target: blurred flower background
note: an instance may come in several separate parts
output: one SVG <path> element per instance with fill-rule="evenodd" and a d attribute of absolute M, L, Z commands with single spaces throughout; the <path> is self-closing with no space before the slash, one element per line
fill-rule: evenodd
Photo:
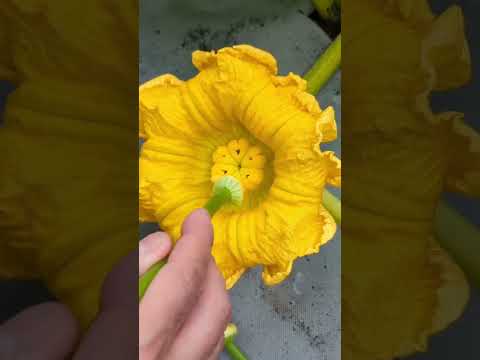
<path fill-rule="evenodd" d="M 248 43 L 272 52 L 279 62 L 281 74 L 290 71 L 304 74 L 326 47 L 335 31 L 324 31 L 315 20 L 312 3 L 306 0 L 265 0 L 227 1 L 161 0 L 141 0 L 139 79 L 142 83 L 162 73 L 173 73 L 184 79 L 189 78 L 196 72 L 191 63 L 191 51 L 215 49 L 234 44 Z M 339 233 L 318 255 L 305 258 L 297 262 L 289 279 L 277 288 L 266 288 L 261 282 L 260 271 L 249 272 L 232 291 L 235 312 L 234 319 L 240 329 L 239 345 L 253 358 L 265 359 L 320 359 L 340 359 L 340 238 Z M 474 288 L 463 316 L 445 331 L 431 338 L 428 353 L 412 355 L 411 359 L 425 360 L 434 359 L 480 359 L 480 349 L 475 342 L 479 330 L 480 300 L 478 290 Z M 480 115 L 479 108 L 475 101 L 479 91 L 479 76 L 474 65 L 471 82 L 462 89 L 432 93 L 432 106 L 435 111 L 455 110 L 465 112 L 465 121 L 478 131 Z M 49 294 L 39 284 L 23 283 L 1 283 L 1 292 L 16 295 L 0 299 L 3 319 L 36 299 L 30 295 L 35 292 L 38 300 L 48 298 Z M 480 29 L 475 17 L 480 11 L 480 4 L 474 0 L 459 1 L 466 17 L 466 34 L 470 44 L 480 41 Z M 337 74 L 318 96 L 321 105 L 334 104 L 338 124 L 341 129 L 341 113 L 340 74 Z M 472 200 L 460 195 L 446 194 L 445 198 L 479 227 L 478 200 Z M 450 0 L 431 1 L 434 12 L 441 13 L 451 4 Z M 473 45 L 470 48 L 473 65 L 479 61 L 480 49 Z M 416 12 L 415 1 L 402 1 L 406 8 Z M 9 85 L 2 83 L 0 87 L 2 96 L 12 89 Z M 340 156 L 340 140 L 330 146 Z M 154 225 L 141 227 L 143 235 L 153 229 Z M 0 96 L 0 105 L 5 97 Z"/>
<path fill-rule="evenodd" d="M 437 13 L 444 11 L 450 5 L 457 4 L 461 7 L 465 21 L 465 33 L 469 46 L 472 65 L 472 72 L 470 81 L 460 88 L 448 91 L 436 91 L 431 94 L 431 108 L 436 112 L 456 110 L 464 113 L 466 123 L 480 133 L 480 109 L 477 101 L 480 90 L 480 74 L 478 65 L 480 61 L 480 48 L 476 45 L 480 40 L 480 25 L 477 20 L 480 9 L 480 2 L 473 0 L 461 0 L 457 1 L 447 0 L 436 0 L 430 2 L 433 10 Z M 432 337 L 430 341 L 430 345 L 427 353 L 420 353 L 410 356 L 410 360 L 476 359 L 480 358 L 480 348 L 477 341 L 480 328 L 478 321 L 480 317 L 480 293 L 478 285 L 471 286 L 470 299 L 461 318 L 444 331 Z M 456 193 L 446 192 L 443 197 L 446 202 L 451 205 L 470 222 L 480 229 L 480 200 Z M 469 239 L 473 242 L 479 239 Z"/>

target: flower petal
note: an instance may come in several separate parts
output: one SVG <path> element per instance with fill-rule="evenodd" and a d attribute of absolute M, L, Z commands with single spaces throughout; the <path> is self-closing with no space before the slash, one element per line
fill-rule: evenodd
<path fill-rule="evenodd" d="M 186 115 L 181 103 L 181 93 L 180 89 L 184 83 L 172 75 L 164 75 L 151 80 L 140 86 L 139 91 L 139 135 L 142 139 L 157 135 L 171 136 L 186 135 L 192 135 L 192 131 Z"/>
<path fill-rule="evenodd" d="M 299 76 L 290 72 L 287 76 L 276 76 L 273 80 L 274 84 L 277 88 L 282 89 L 287 93 L 293 93 L 298 91 L 307 92 L 307 81 Z"/>
<path fill-rule="evenodd" d="M 469 48 L 465 35 L 465 30 L 463 16 L 461 8 L 457 6 L 452 6 L 435 19 L 436 20 L 432 23 L 430 31 L 423 41 L 423 58 L 424 66 L 430 66 L 433 72 L 433 89 L 438 90 L 444 90 L 460 86 L 466 83 L 471 78 L 471 64 Z"/>
<path fill-rule="evenodd" d="M 217 53 L 213 52 L 195 51 L 192 56 L 192 62 L 197 69 L 201 71 L 216 66 L 223 67 L 228 66 L 232 58 L 239 60 L 242 62 L 250 64 L 258 65 L 272 75 L 276 74 L 278 70 L 277 62 L 271 54 L 267 52 L 249 45 L 236 45 L 238 46 L 229 47 L 219 50 Z"/>
<path fill-rule="evenodd" d="M 321 143 L 334 141 L 337 137 L 337 128 L 335 120 L 335 115 L 333 107 L 329 106 L 325 110 L 321 112 L 317 118 L 316 127 L 316 133 L 319 139 L 318 143 L 316 144 L 319 148 Z"/>
<path fill-rule="evenodd" d="M 264 265 L 263 279 L 267 285 L 274 285 L 285 279 L 290 273 L 293 261 L 298 257 L 318 252 L 320 247 L 334 236 L 336 227 L 335 222 L 328 213 L 321 205 L 318 198 L 317 203 L 305 202 L 299 202 L 298 198 L 293 197 L 290 201 L 296 203 L 296 208 L 282 200 L 271 199 L 266 201 L 257 209 L 241 213 L 231 213 L 222 210 L 214 217 L 215 241 L 213 253 L 228 283 L 233 286 L 238 273 L 244 269 L 260 264 Z M 286 212 L 290 213 L 288 217 L 283 216 Z"/>
<path fill-rule="evenodd" d="M 326 182 L 330 185 L 337 187 L 341 187 L 341 161 L 337 158 L 333 152 L 329 151 L 324 151 L 322 155 L 324 161 L 324 165 L 327 169 L 327 173 Z"/>
<path fill-rule="evenodd" d="M 293 261 L 289 261 L 289 262 L 281 264 L 270 265 L 265 267 L 262 273 L 262 278 L 265 284 L 271 286 L 277 285 L 287 278 L 290 274 L 293 266 Z"/>
<path fill-rule="evenodd" d="M 265 144 L 275 151 L 282 151 L 294 147 L 299 143 L 310 148 L 321 142 L 331 141 L 336 138 L 336 129 L 333 108 L 329 107 L 323 112 L 314 96 L 305 92 L 305 84 L 303 80 L 290 74 L 287 78 L 278 77 L 274 78 L 272 84 L 267 86 L 252 100 L 240 121 L 247 129 Z"/>
<path fill-rule="evenodd" d="M 461 316 L 465 308 L 470 296 L 469 285 L 463 272 L 460 268 L 450 257 L 447 252 L 440 247 L 436 242 L 432 241 L 429 258 L 432 263 L 439 266 L 441 270 L 441 281 L 442 285 L 437 289 L 437 306 L 433 318 L 431 330 L 431 334 L 438 332 L 445 329 L 449 325 Z"/>
<path fill-rule="evenodd" d="M 8 17 L 2 17 L 2 20 L 0 24 L 0 48 L 4 50 L 0 54 L 0 80 L 4 80 L 11 81 L 15 79 L 16 75 L 15 69 L 13 65 L 13 61 L 11 51 L 9 51 L 9 45 L 11 45 L 11 38 L 9 40 Z M 1 9 L 0 14 L 1 16 Z"/>
<path fill-rule="evenodd" d="M 247 191 L 241 210 L 226 206 L 219 210 L 213 218 L 215 238 L 212 253 L 226 281 L 228 288 L 232 287 L 246 269 L 263 264 L 265 283 L 272 285 L 281 281 L 290 273 L 293 262 L 297 257 L 317 252 L 322 244 L 332 238 L 336 228 L 332 218 L 321 204 L 325 182 L 339 183 L 339 162 L 330 152 L 322 153 L 319 148 L 320 142 L 334 140 L 336 132 L 333 109 L 322 111 L 315 98 L 306 92 L 306 81 L 293 74 L 283 77 L 277 76 L 277 63 L 270 54 L 249 46 L 237 46 L 213 52 L 194 52 L 193 63 L 201 72 L 186 83 L 179 84 L 170 105 L 171 113 L 179 118 L 179 129 L 164 120 L 165 110 L 156 105 L 151 118 L 163 123 L 158 131 L 152 126 L 154 136 L 149 137 L 142 150 L 141 165 L 145 171 L 143 187 L 150 193 L 151 198 L 141 195 L 146 203 L 142 209 L 148 210 L 174 238 L 179 236 L 180 225 L 187 214 L 207 200 L 211 192 L 210 178 L 215 181 L 218 177 L 228 174 L 240 177 Z M 188 133 L 180 132 L 186 119 Z"/>
<path fill-rule="evenodd" d="M 142 148 L 139 162 L 140 220 L 145 221 L 158 220 L 164 228 L 166 225 L 163 218 L 168 214 L 178 208 L 181 204 L 191 202 L 198 203 L 193 200 L 202 200 L 201 207 L 211 194 L 210 172 L 212 147 L 208 144 L 198 144 L 174 138 L 156 135 L 145 142 Z"/>
<path fill-rule="evenodd" d="M 226 285 L 229 290 L 233 286 L 247 268 L 247 265 L 240 260 L 240 256 L 241 249 L 240 244 L 244 243 L 245 239 L 251 239 L 252 225 L 254 229 L 256 224 L 255 219 L 252 215 L 247 213 L 242 215 L 242 224 L 247 226 L 237 230 L 239 215 L 222 209 L 212 218 L 214 233 L 214 242 L 212 250 L 212 254 L 214 257 L 217 265 L 226 281 Z"/>
<path fill-rule="evenodd" d="M 463 114 L 457 113 L 445 113 L 438 116 L 445 121 L 450 121 L 452 131 L 451 144 L 451 158 L 447 176 L 447 186 L 452 190 L 462 192 L 469 195 L 476 196 L 480 196 L 480 135 L 473 129 L 464 123 Z"/>
<path fill-rule="evenodd" d="M 14 176 L 0 176 L 0 231 L 2 235 L 0 238 L 0 278 L 6 279 L 15 278 L 32 278 L 38 276 L 38 269 L 34 260 L 38 245 L 34 242 L 31 230 L 32 226 L 32 219 L 24 205 L 26 200 L 26 193 L 18 183 Z M 10 162 L 8 148 L 5 148 L 0 159 L 0 169 L 15 169 Z M 1 143 L 6 139 L 0 134 L 0 145 L 9 143 Z"/>
<path fill-rule="evenodd" d="M 386 12 L 391 13 L 396 13 L 406 20 L 415 23 L 424 23 L 427 21 L 432 21 L 434 17 L 433 16 L 428 0 L 386 0 Z"/>
<path fill-rule="evenodd" d="M 218 120 L 218 127 L 227 126 L 241 118 L 254 97 L 261 93 L 266 86 L 271 85 L 272 77 L 277 71 L 276 61 L 269 53 L 246 45 L 241 45 L 222 49 L 217 52 L 209 52 L 197 51 L 193 53 L 192 58 L 193 64 L 201 71 L 198 75 L 189 81 L 190 88 L 201 94 L 205 101 L 215 106 L 222 115 L 208 120 L 212 122 Z"/>
<path fill-rule="evenodd" d="M 336 231 L 336 223 L 329 213 L 320 205 L 317 214 L 312 207 L 311 212 L 305 211 L 304 217 L 297 221 L 296 225 L 292 225 L 295 229 L 292 233 L 293 237 L 289 239 L 282 237 L 277 240 L 277 246 L 285 246 L 284 241 L 290 241 L 296 255 L 289 261 L 280 261 L 275 264 L 265 266 L 262 276 L 265 283 L 270 286 L 278 284 L 286 278 L 291 272 L 294 259 L 319 252 L 321 246 L 333 238 Z"/>
<path fill-rule="evenodd" d="M 297 197 L 304 200 L 318 202 L 322 197 L 323 191 L 330 169 L 326 166 L 330 166 L 323 157 L 318 154 L 311 149 L 293 149 L 295 150 L 282 156 L 284 158 L 276 157 L 274 163 L 275 178 L 270 190 L 269 195 L 280 198 L 294 206 L 294 202 L 290 202 L 291 198 L 286 198 L 280 194 Z"/>

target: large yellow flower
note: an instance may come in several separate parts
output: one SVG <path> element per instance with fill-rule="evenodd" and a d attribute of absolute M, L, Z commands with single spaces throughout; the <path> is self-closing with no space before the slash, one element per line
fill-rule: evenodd
<path fill-rule="evenodd" d="M 267 52 L 246 45 L 242 45 L 211 52 L 193 52 L 193 63 L 200 72 L 196 77 L 184 82 L 171 75 L 160 76 L 140 86 L 140 137 L 144 139 L 140 160 L 140 221 L 158 221 L 174 238 L 178 238 L 182 221 L 189 212 L 203 205 L 211 195 L 212 183 L 221 175 L 232 175 L 240 180 L 245 190 L 245 199 L 241 208 L 223 208 L 213 218 L 215 233 L 213 255 L 226 280 L 228 288 L 232 287 L 246 269 L 258 265 L 264 265 L 263 278 L 267 285 L 277 284 L 289 275 L 294 260 L 298 257 L 314 253 L 334 235 L 336 227 L 333 219 L 321 204 L 325 184 L 340 185 L 340 162 L 331 151 L 320 151 L 320 143 L 332 141 L 337 137 L 333 107 L 321 110 L 315 98 L 306 93 L 306 82 L 297 75 L 277 76 L 277 61 Z"/>
<path fill-rule="evenodd" d="M 122 257 L 137 248 L 137 207 L 128 199 L 137 199 L 136 165 L 137 129 L 136 115 L 138 74 L 137 26 L 137 1 L 87 0 L 80 2 L 57 0 L 1 0 L 0 5 L 0 79 L 12 82 L 16 87 L 9 96 L 0 124 L 0 279 L 34 278 L 43 280 L 53 295 L 69 306 L 85 330 L 96 315 L 100 292 L 105 276 Z M 85 34 L 95 34 L 86 41 Z"/>
<path fill-rule="evenodd" d="M 426 350 L 429 336 L 443 329 L 460 316 L 469 297 L 468 285 L 462 272 L 439 245 L 434 233 L 435 210 L 443 191 L 448 188 L 479 194 L 480 157 L 478 135 L 464 124 L 462 114 L 450 112 L 434 114 L 428 101 L 431 91 L 453 88 L 465 83 L 470 77 L 470 58 L 465 38 L 462 13 L 458 7 L 452 7 L 437 17 L 433 14 L 427 1 L 401 0 L 352 0 L 343 6 L 343 18 L 349 25 L 343 35 L 344 42 L 342 70 L 346 80 L 342 85 L 344 132 L 343 144 L 352 183 L 344 192 L 342 200 L 343 217 L 342 236 L 342 354 L 346 359 L 387 360 Z"/>

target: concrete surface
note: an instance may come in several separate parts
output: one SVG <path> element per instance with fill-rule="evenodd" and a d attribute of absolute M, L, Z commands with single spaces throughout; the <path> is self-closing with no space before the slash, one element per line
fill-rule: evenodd
<path fill-rule="evenodd" d="M 233 318 L 239 329 L 238 344 L 251 359 L 266 360 L 340 360 L 340 237 L 338 234 L 331 242 L 322 248 L 320 254 L 297 261 L 289 279 L 279 286 L 267 289 L 262 283 L 259 269 L 251 270 L 232 290 Z M 141 5 L 140 60 L 140 81 L 144 82 L 160 74 L 171 73 L 185 80 L 196 73 L 191 63 L 191 52 L 198 49 L 216 49 L 235 44 L 247 43 L 272 52 L 279 62 L 280 73 L 294 72 L 300 74 L 305 72 L 330 41 L 323 31 L 306 16 L 291 7 L 277 8 L 276 14 L 265 15 L 263 9 L 243 9 L 243 13 L 208 10 L 187 13 L 165 5 L 166 1 L 142 0 Z M 338 74 L 318 98 L 322 106 L 333 104 L 340 121 L 340 75 Z M 341 143 L 337 142 L 327 147 L 339 152 Z M 143 235 L 156 228 L 151 226 L 141 228 Z M 227 9 L 233 1 L 225 1 Z M 230 359 L 224 354 L 221 359 Z"/>

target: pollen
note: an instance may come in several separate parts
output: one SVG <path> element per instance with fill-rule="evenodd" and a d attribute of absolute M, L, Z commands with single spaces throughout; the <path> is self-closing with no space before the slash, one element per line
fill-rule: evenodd
<path fill-rule="evenodd" d="M 254 190 L 262 183 L 264 176 L 264 168 L 266 159 L 260 147 L 250 144 L 248 140 L 243 139 L 233 140 L 223 146 L 218 147 L 214 152 L 212 157 L 213 163 L 211 171 L 211 182 L 217 181 L 220 177 L 228 175 L 237 178 L 241 183 L 244 189 L 250 191 Z"/>

